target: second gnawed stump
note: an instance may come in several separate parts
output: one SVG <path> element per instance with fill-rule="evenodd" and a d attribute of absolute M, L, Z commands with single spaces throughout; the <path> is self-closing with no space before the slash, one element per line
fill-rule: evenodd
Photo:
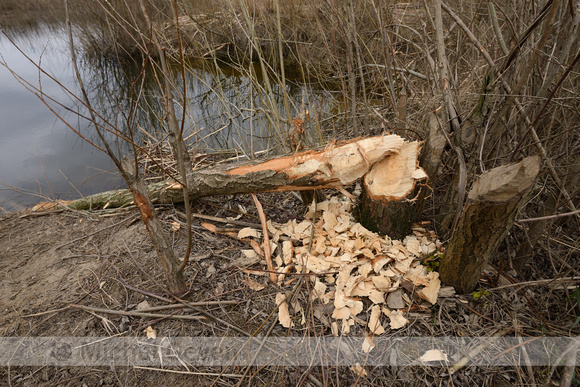
<path fill-rule="evenodd" d="M 540 167 L 540 160 L 538 156 L 532 156 L 524 159 L 520 163 L 498 167 L 484 173 L 476 179 L 470 192 L 460 217 L 452 232 L 451 237 L 440 265 L 439 273 L 443 282 L 456 288 L 457 293 L 467 293 L 473 291 L 482 272 L 513 223 L 517 214 L 525 203 Z"/>
<path fill-rule="evenodd" d="M 417 166 L 420 149 L 420 142 L 408 142 L 403 145 L 397 154 L 389 155 L 379 162 L 365 175 L 362 193 L 356 214 L 361 224 L 370 230 L 389 236 L 395 239 L 401 239 L 411 233 L 411 226 L 415 219 L 414 198 L 416 194 L 415 186 L 417 181 L 427 178 L 426 172 Z"/>

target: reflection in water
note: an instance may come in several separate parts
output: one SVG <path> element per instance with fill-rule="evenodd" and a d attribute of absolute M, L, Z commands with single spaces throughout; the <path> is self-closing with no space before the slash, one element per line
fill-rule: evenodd
<path fill-rule="evenodd" d="M 273 95 L 265 96 L 262 84 L 232 68 L 208 67 L 208 62 L 189 62 L 186 66 L 186 92 L 187 100 L 184 130 L 184 135 L 192 146 L 207 151 L 240 150 L 247 154 L 264 149 L 272 149 L 279 146 L 279 124 L 284 131 L 287 122 L 276 119 L 275 111 L 284 112 L 281 85 L 273 85 Z M 112 128 L 122 128 L 125 133 L 131 128 L 141 141 L 143 134 L 134 127 L 140 127 L 156 137 L 161 136 L 164 130 L 162 99 L 160 89 L 161 75 L 149 66 L 134 62 L 118 62 L 100 59 L 84 62 L 85 78 L 89 83 L 94 104 Z M 330 96 L 323 91 L 310 89 L 290 82 L 285 91 L 291 101 L 291 117 L 297 116 L 303 97 L 309 107 L 316 105 L 319 111 L 330 108 Z M 173 68 L 172 79 L 175 85 L 174 104 L 178 118 L 183 117 L 183 82 L 178 68 Z M 134 118 L 128 120 L 125 114 L 134 108 Z"/>
<path fill-rule="evenodd" d="M 68 199 L 123 186 L 107 156 L 81 140 L 31 93 L 18 84 L 6 67 L 0 65 L 0 130 L 3 140 L 0 144 L 0 190 L 0 207 L 10 211 L 38 201 L 37 197 L 14 193 L 8 186 L 49 197 Z M 279 133 L 289 126 L 275 115 L 276 110 L 285 118 L 281 86 L 273 84 L 273 94 L 265 93 L 263 84 L 231 68 L 202 66 L 198 61 L 186 65 L 186 89 L 187 101 L 184 130 L 184 135 L 192 146 L 205 152 L 232 149 L 250 156 L 260 150 L 279 150 L 284 140 Z M 100 114 L 99 123 L 112 132 L 119 130 L 125 134 L 133 133 L 138 143 L 146 139 L 145 131 L 158 138 L 164 134 L 162 100 L 159 84 L 161 80 L 151 67 L 143 67 L 140 61 L 119 63 L 113 59 L 84 57 L 79 64 L 92 106 Z M 59 101 L 62 105 L 51 103 L 51 107 L 72 126 L 93 142 L 100 144 L 93 127 L 73 112 L 89 117 L 82 103 L 69 95 L 46 75 L 39 75 L 38 69 L 24 58 L 4 37 L 0 36 L 1 62 L 34 86 Z M 15 36 L 16 42 L 32 59 L 67 88 L 80 95 L 74 80 L 64 30 L 57 28 L 44 28 L 36 31 Z M 294 118 L 304 99 L 311 112 L 322 112 L 331 108 L 332 100 L 328 94 L 290 83 L 285 91 L 290 98 L 290 115 Z M 176 94 L 174 100 L 177 116 L 182 117 L 183 96 Z M 182 79 L 176 67 L 173 76 L 177 91 L 182 89 Z M 126 153 L 128 146 L 121 143 L 119 153 Z M 109 132 L 107 138 L 113 145 L 115 136 Z"/>

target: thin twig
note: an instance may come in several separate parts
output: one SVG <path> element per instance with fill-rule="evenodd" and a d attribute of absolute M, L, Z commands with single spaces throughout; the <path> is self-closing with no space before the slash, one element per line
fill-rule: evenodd
<path fill-rule="evenodd" d="M 537 280 L 532 281 L 520 282 L 508 284 L 493 288 L 485 289 L 487 291 L 494 291 L 513 287 L 537 285 L 547 285 L 555 283 L 566 282 L 580 282 L 580 277 L 564 277 L 562 278 L 557 278 Z"/>
<path fill-rule="evenodd" d="M 499 26 L 498 19 L 496 12 L 495 7 L 492 1 L 488 1 L 488 6 L 490 17 L 492 21 L 492 25 L 500 46 L 504 54 L 507 55 L 509 54 L 509 51 L 505 42 L 503 38 L 503 35 Z"/>
<path fill-rule="evenodd" d="M 575 210 L 577 211 L 573 211 L 565 213 L 535 218 L 523 219 L 518 220 L 519 223 L 531 222 L 558 218 L 570 216 L 578 214 L 580 214 L 580 210 Z"/>
<path fill-rule="evenodd" d="M 514 91 L 500 73 L 499 79 L 508 94 L 513 95 L 513 101 L 517 108 L 518 113 L 524 118 L 526 124 L 529 128 L 529 133 L 531 133 L 534 143 L 543 159 L 546 163 L 551 176 L 555 181 L 558 188 L 566 200 L 569 208 L 574 212 L 576 208 L 560 177 L 540 140 L 535 129 L 534 125 L 541 115 L 543 109 L 533 122 L 529 118 Z M 474 35 L 458 16 L 452 12 L 450 8 L 446 6 L 446 10 L 452 18 L 459 20 L 458 25 L 463 29 L 466 34 L 479 49 L 490 66 L 494 68 L 495 64 L 491 57 L 475 37 Z M 558 85 L 563 81 L 577 62 L 580 55 L 580 51 L 571 65 L 567 69 L 565 73 L 560 78 Z M 548 10 L 552 0 L 549 0 L 542 13 L 545 17 L 545 12 Z M 580 219 L 580 215 L 575 214 L 577 219 Z M 552 98 L 555 90 L 550 95 Z M 545 102 L 544 109 L 548 105 Z M 512 160 L 515 153 L 515 151 L 512 155 Z M 498 116 L 502 117 L 501 112 Z M 538 17 L 539 21 L 542 18 Z M 568 47 L 567 43 L 565 46 Z"/>
<path fill-rule="evenodd" d="M 224 374 L 204 372 L 199 372 L 183 371 L 168 369 L 150 367 L 138 366 L 133 366 L 134 369 L 138 369 L 147 370 L 158 372 L 162 372 L 178 374 L 191 375 L 210 376 L 214 376 L 218 377 L 220 376 L 234 378 L 239 378 L 243 376 L 236 374 Z"/>
<path fill-rule="evenodd" d="M 264 239 L 263 244 L 265 258 L 267 265 L 268 271 L 270 271 L 270 279 L 273 283 L 277 283 L 277 275 L 273 273 L 274 269 L 271 257 L 271 249 L 266 217 L 262 206 L 257 197 L 254 193 L 251 193 L 252 198 L 256 206 L 258 214 L 260 218 L 262 226 L 263 234 Z"/>
<path fill-rule="evenodd" d="M 223 223 L 235 225 L 243 227 L 260 228 L 261 226 L 260 224 L 242 221 L 212 216 L 196 213 L 192 213 L 192 217 L 207 220 Z M 178 215 L 184 218 L 186 216 L 183 212 L 179 211 L 175 211 Z"/>
<path fill-rule="evenodd" d="M 147 317 L 158 318 L 170 318 L 190 320 L 202 320 L 206 318 L 202 316 L 178 315 L 171 315 L 152 313 L 146 313 L 138 311 L 121 311 L 99 308 L 86 306 L 82 305 L 72 304 L 69 306 L 81 309 L 87 311 L 98 313 L 103 313 L 116 315 L 131 316 Z"/>
<path fill-rule="evenodd" d="M 482 343 L 472 350 L 465 356 L 462 358 L 450 368 L 449 373 L 453 374 L 465 366 L 466 366 L 469 361 L 473 358 L 478 356 L 478 354 L 482 352 L 488 345 L 487 343 Z M 512 328 L 504 328 L 490 337 L 501 337 L 512 331 Z"/>

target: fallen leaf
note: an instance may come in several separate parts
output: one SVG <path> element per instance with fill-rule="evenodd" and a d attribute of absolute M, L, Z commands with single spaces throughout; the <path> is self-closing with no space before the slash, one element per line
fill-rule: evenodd
<path fill-rule="evenodd" d="M 174 231 L 174 232 L 179 230 L 180 228 L 180 224 L 177 222 L 175 221 L 171 223 L 172 227 L 172 231 Z"/>
<path fill-rule="evenodd" d="M 360 363 L 357 362 L 355 365 L 350 367 L 351 370 L 359 377 L 365 377 L 367 376 L 367 372 L 365 371 L 364 367 L 361 366 Z"/>
<path fill-rule="evenodd" d="M 135 310 L 137 310 L 137 311 L 151 308 L 151 307 L 147 300 L 145 300 L 136 305 Z"/>
<path fill-rule="evenodd" d="M 255 291 L 259 291 L 264 289 L 265 287 L 266 286 L 253 280 L 249 278 L 247 280 L 243 280 L 243 282 L 247 284 L 249 287 L 251 289 Z"/>
<path fill-rule="evenodd" d="M 403 289 L 398 289 L 389 293 L 387 296 L 387 306 L 391 309 L 401 309 L 405 307 L 405 303 L 403 299 Z"/>

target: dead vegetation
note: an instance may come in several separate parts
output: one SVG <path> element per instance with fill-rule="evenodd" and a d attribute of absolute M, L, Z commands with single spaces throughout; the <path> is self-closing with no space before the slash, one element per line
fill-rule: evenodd
<path fill-rule="evenodd" d="M 248 62 L 259 63 L 261 76 L 283 85 L 290 68 L 304 82 L 312 81 L 341 93 L 340 118 L 329 125 L 323 116 L 315 123 L 326 138 L 342 138 L 388 131 L 413 139 L 434 141 L 437 130 L 445 143 L 431 177 L 432 192 L 422 214 L 434 226 L 415 237 L 424 243 L 412 258 L 390 257 L 417 247 L 413 236 L 399 244 L 387 245 L 366 230 L 353 231 L 336 199 L 320 203 L 321 209 L 335 206 L 336 213 L 322 212 L 303 215 L 297 198 L 288 193 L 259 195 L 267 220 L 294 225 L 277 247 L 282 263 L 275 268 L 284 281 L 272 286 L 264 279 L 272 274 L 260 258 L 266 248 L 258 234 L 250 238 L 257 243 L 239 241 L 239 228 L 225 227 L 247 222 L 260 231 L 259 213 L 249 195 L 194 202 L 194 219 L 213 220 L 213 227 L 195 220 L 191 263 L 185 270 L 190 302 L 225 301 L 202 311 L 183 308 L 175 315 L 203 317 L 199 322 L 175 320 L 170 317 L 114 316 L 114 310 L 133 311 L 146 299 L 151 306 L 176 305 L 165 292 L 152 250 L 136 223 L 112 225 L 105 217 L 94 223 L 94 231 L 82 230 L 90 242 L 67 244 L 65 255 L 59 246 L 76 239 L 63 231 L 99 216 L 73 214 L 18 218 L 16 214 L 2 220 L 3 266 L 17 255 L 27 258 L 6 270 L 11 273 L 46 256 L 88 260 L 95 257 L 100 264 L 81 275 L 70 298 L 58 301 L 48 296 L 34 300 L 45 288 L 22 293 L 23 299 L 5 319 L 2 336 L 44 335 L 145 336 L 148 325 L 163 336 L 250 335 L 292 336 L 307 333 L 323 336 L 346 331 L 358 335 L 458 337 L 508 336 L 521 337 L 576 337 L 579 332 L 578 248 L 579 232 L 579 78 L 578 73 L 580 8 L 571 1 L 528 1 L 508 5 L 489 2 L 412 3 L 319 1 L 225 2 L 214 0 L 194 9 L 191 2 L 178 1 L 179 18 L 173 18 L 170 9 L 149 1 L 157 32 L 170 55 L 179 56 L 176 25 L 181 29 L 182 51 L 213 66 L 225 62 L 257 78 Z M 128 385 L 144 377 L 150 383 L 191 384 L 192 377 L 201 384 L 226 383 L 343 385 L 347 384 L 442 383 L 474 385 L 570 384 L 579 377 L 573 365 L 535 367 L 516 362 L 500 367 L 466 367 L 450 372 L 457 361 L 440 366 L 379 367 L 251 368 L 190 368 L 200 374 L 183 376 L 168 373 L 182 368 L 126 371 L 18 368 L 5 371 L 12 383 L 51 380 L 70 385 L 92 381 Z M 440 248 L 432 233 L 446 241 L 473 177 L 502 164 L 538 154 L 543 164 L 530 197 L 480 281 L 481 288 L 467 295 L 436 297 L 417 286 L 431 286 L 438 262 L 430 243 Z M 96 37 L 86 33 L 86 50 L 121 57 L 136 52 L 127 25 L 137 25 L 130 8 L 117 3 L 115 12 L 102 13 L 109 3 L 92 2 L 103 26 Z M 387 284 L 373 280 L 374 264 L 384 263 L 379 258 L 406 266 L 397 276 L 404 291 L 385 309 L 379 301 Z M 160 216 L 176 251 L 184 253 L 187 246 L 182 208 L 160 207 Z M 342 276 L 326 258 L 310 258 L 309 248 L 331 258 L 348 253 L 361 264 Z M 353 244 L 349 252 L 330 239 L 340 224 L 349 224 L 340 243 Z M 289 111 L 269 114 L 280 131 L 293 116 Z M 16 238 L 28 228 L 48 237 L 33 242 Z M 405 280 L 410 270 L 422 271 L 417 283 Z M 29 279 L 12 277 L 16 287 L 27 288 Z M 97 312 L 69 307 L 70 303 L 101 309 Z M 239 268 L 241 258 L 254 260 L 254 266 Z M 164 161 L 171 152 L 157 143 Z M 299 274 L 326 274 L 326 281 Z M 388 293 L 397 291 L 389 275 Z M 340 295 L 340 286 L 348 285 L 349 294 Z M 148 170 L 153 161 L 144 157 L 143 164 Z M 321 287 L 335 285 L 334 295 Z M 303 262 L 300 254 L 306 252 L 310 260 Z M 269 229 L 275 239 L 280 228 Z M 38 262 L 28 270 L 38 271 Z"/>

